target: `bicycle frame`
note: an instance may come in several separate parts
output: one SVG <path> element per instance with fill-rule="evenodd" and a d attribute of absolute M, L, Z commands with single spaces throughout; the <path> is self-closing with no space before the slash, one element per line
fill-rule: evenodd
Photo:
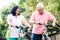
<path fill-rule="evenodd" d="M 19 40 L 24 40 L 24 30 L 23 26 L 20 26 L 20 35 Z"/>

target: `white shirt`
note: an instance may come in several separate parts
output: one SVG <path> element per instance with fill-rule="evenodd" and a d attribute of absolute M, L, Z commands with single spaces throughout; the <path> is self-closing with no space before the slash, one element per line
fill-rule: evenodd
<path fill-rule="evenodd" d="M 18 15 L 17 17 L 12 15 L 13 14 L 9 14 L 7 18 L 7 20 L 11 21 L 11 23 L 17 26 L 23 25 L 22 24 L 23 19 L 24 21 L 24 16 L 22 15 Z M 10 33 L 10 37 L 14 38 L 18 38 L 19 36 L 19 32 L 20 30 L 16 28 L 12 27 L 9 26 L 10 30 L 11 30 Z"/>

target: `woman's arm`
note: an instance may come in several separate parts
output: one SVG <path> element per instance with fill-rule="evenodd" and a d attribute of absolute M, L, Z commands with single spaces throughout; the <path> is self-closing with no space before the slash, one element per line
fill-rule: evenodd
<path fill-rule="evenodd" d="M 7 19 L 7 23 L 12 26 L 15 27 L 14 23 L 13 25 L 11 21 L 11 16 L 8 15 Z"/>
<path fill-rule="evenodd" d="M 22 23 L 30 28 L 31 28 L 30 24 L 24 19 Z"/>

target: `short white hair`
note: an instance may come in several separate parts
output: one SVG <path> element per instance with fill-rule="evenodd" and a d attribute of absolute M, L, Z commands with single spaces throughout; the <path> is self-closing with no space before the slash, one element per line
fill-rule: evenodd
<path fill-rule="evenodd" d="M 44 8 L 44 7 L 43 3 L 38 3 L 36 8 L 38 9 L 43 8 Z"/>

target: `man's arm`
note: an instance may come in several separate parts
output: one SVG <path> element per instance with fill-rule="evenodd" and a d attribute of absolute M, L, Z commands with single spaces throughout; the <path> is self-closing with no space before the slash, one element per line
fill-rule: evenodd
<path fill-rule="evenodd" d="M 56 19 L 49 11 L 49 13 L 48 17 L 49 15 L 48 19 L 54 21 L 52 23 L 53 27 L 54 25 L 55 27 Z"/>
<path fill-rule="evenodd" d="M 34 24 L 35 22 L 35 16 L 33 12 L 30 18 L 29 23 L 30 23 Z"/>
<path fill-rule="evenodd" d="M 56 24 L 56 18 L 54 18 L 52 25 L 55 26 Z"/>

